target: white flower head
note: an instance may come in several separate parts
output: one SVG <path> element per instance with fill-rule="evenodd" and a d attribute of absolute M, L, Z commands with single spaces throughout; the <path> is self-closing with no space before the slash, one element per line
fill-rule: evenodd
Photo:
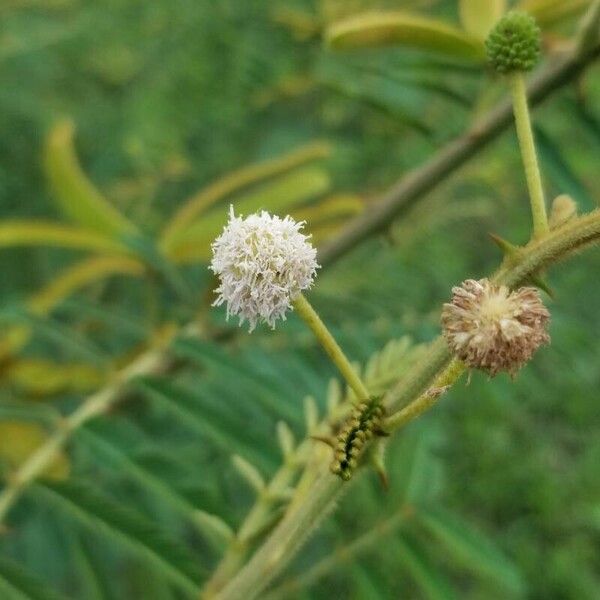
<path fill-rule="evenodd" d="M 221 234 L 212 244 L 213 257 L 210 268 L 220 279 L 220 286 L 214 291 L 219 295 L 213 305 L 227 304 L 227 319 L 231 315 L 239 316 L 241 325 L 248 320 L 251 332 L 259 322 L 265 322 L 274 328 L 277 318 L 285 319 L 285 314 L 291 307 L 292 301 L 304 290 L 311 287 L 317 270 L 316 251 L 309 241 L 309 237 L 300 232 L 305 222 L 297 222 L 287 215 L 284 219 L 264 211 L 244 218 L 235 215 L 231 205 L 229 221 Z"/>

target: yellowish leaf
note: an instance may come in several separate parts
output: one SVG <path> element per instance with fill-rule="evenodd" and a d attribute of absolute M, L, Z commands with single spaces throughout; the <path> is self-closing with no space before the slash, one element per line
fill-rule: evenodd
<path fill-rule="evenodd" d="M 591 0 L 522 0 L 516 8 L 529 13 L 534 17 L 540 26 L 547 27 L 560 23 L 565 19 L 581 13 L 590 5 Z"/>
<path fill-rule="evenodd" d="M 6 360 L 26 345 L 31 336 L 31 328 L 27 326 L 9 326 L 4 330 L 0 339 L 0 363 Z"/>
<path fill-rule="evenodd" d="M 459 11 L 461 23 L 465 31 L 469 34 L 484 41 L 489 32 L 495 24 L 502 16 L 506 10 L 507 6 L 506 0 L 459 0 Z"/>
<path fill-rule="evenodd" d="M 394 45 L 399 45 L 442 53 L 449 56 L 480 61 L 484 56 L 484 49 L 481 40 L 443 22 L 404 12 L 392 11 L 378 11 L 360 14 L 334 23 L 327 28 L 325 36 L 328 43 L 331 47 L 338 49 L 364 48 Z"/>
<path fill-rule="evenodd" d="M 51 222 L 34 220 L 2 220 L 0 224 L 0 247 L 23 246 L 49 246 L 115 254 L 125 254 L 130 252 L 124 245 L 104 235 L 79 227 L 64 225 Z"/>
<path fill-rule="evenodd" d="M 316 204 L 293 210 L 291 214 L 297 221 L 306 221 L 306 230 L 312 232 L 314 228 L 326 223 L 339 222 L 344 221 L 362 212 L 364 208 L 364 204 L 361 198 L 357 196 L 348 194 L 346 195 L 338 194 L 329 197 Z"/>
<path fill-rule="evenodd" d="M 97 388 L 106 379 L 106 374 L 91 366 L 81 363 L 62 364 L 40 359 L 21 359 L 11 362 L 5 370 L 5 379 L 22 392 L 30 396 L 42 397 L 56 395 L 62 393 L 86 393 Z"/>
<path fill-rule="evenodd" d="M 55 199 L 61 211 L 71 220 L 93 230 L 116 237 L 135 234 L 137 228 L 113 206 L 97 189 L 82 170 L 74 148 L 74 127 L 71 121 L 63 120 L 54 125 L 47 138 L 44 155 L 45 172 Z"/>
<path fill-rule="evenodd" d="M 48 439 L 48 434 L 44 428 L 38 424 L 21 421 L 6 420 L 0 422 L 0 462 L 6 471 L 14 471 L 36 450 Z M 61 451 L 44 471 L 42 476 L 48 479 L 57 480 L 63 480 L 68 478 L 70 471 L 70 462 L 67 455 Z"/>
<path fill-rule="evenodd" d="M 114 275 L 124 275 L 138 277 L 142 276 L 145 271 L 143 263 L 136 259 L 128 257 L 105 257 L 101 256 L 87 259 L 67 268 L 45 287 L 34 295 L 28 302 L 28 308 L 33 312 L 40 315 L 47 314 L 60 302 L 82 287 Z"/>
<path fill-rule="evenodd" d="M 168 223 L 161 236 L 161 245 L 163 249 L 167 248 L 176 236 L 191 225 L 198 216 L 233 194 L 247 187 L 292 170 L 306 163 L 325 158 L 330 155 L 331 149 L 328 143 L 320 141 L 309 144 L 300 148 L 289 154 L 235 171 L 216 181 L 195 195 L 183 204 Z"/>
<path fill-rule="evenodd" d="M 337 222 L 333 222 L 312 226 L 310 229 L 312 243 L 316 246 L 318 246 L 335 236 L 340 231 L 344 224 L 343 220 Z"/>
<path fill-rule="evenodd" d="M 330 185 L 330 180 L 326 171 L 317 167 L 304 167 L 282 176 L 267 184 L 262 186 L 256 191 L 241 197 L 232 202 L 237 213 L 245 215 L 264 209 L 276 214 L 286 215 L 295 208 L 326 192 Z M 228 218 L 229 208 L 224 206 L 213 210 L 174 238 L 165 250 L 168 256 L 176 262 L 192 262 L 198 260 L 207 260 L 210 256 L 210 245 L 221 231 Z"/>
<path fill-rule="evenodd" d="M 316 16 L 309 13 L 303 10 L 287 6 L 275 6 L 272 13 L 272 18 L 275 23 L 285 26 L 291 31 L 295 38 L 301 41 L 307 40 L 318 33 L 319 29 L 319 22 Z"/>
<path fill-rule="evenodd" d="M 276 102 L 287 101 L 311 92 L 319 87 L 319 83 L 312 74 L 295 74 L 293 75 L 287 75 L 283 77 L 273 85 L 258 91 L 252 96 L 253 105 L 260 109 L 263 109 Z"/>

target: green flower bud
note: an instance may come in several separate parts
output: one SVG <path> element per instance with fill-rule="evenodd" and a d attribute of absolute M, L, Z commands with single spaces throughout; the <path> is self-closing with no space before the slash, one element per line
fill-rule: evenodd
<path fill-rule="evenodd" d="M 513 11 L 508 13 L 498 21 L 488 36 L 485 43 L 488 61 L 497 72 L 506 73 L 517 71 L 528 71 L 532 69 L 539 59 L 541 43 L 541 32 L 532 16 L 522 12 Z"/>

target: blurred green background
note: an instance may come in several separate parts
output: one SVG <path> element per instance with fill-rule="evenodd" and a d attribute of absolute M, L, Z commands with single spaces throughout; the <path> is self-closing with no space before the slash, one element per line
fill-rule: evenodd
<path fill-rule="evenodd" d="M 210 306 L 212 283 L 206 270 L 208 242 L 221 226 L 229 203 L 248 210 L 263 207 L 305 218 L 318 243 L 327 240 L 397 180 L 475 122 L 507 91 L 480 63 L 409 46 L 335 53 L 322 43 L 323 24 L 365 8 L 403 8 L 460 27 L 459 3 L 447 0 L 402 2 L 269 0 L 0 0 L 0 253 L 2 304 L 0 460 L 6 478 L 85 396 L 100 388 L 114 370 L 171 328 L 199 316 L 203 335 L 174 342 L 175 372 L 137 383 L 110 413 L 80 430 L 46 476 L 54 482 L 32 485 L 10 513 L 0 539 L 1 553 L 70 599 L 192 598 L 189 587 L 177 585 L 162 562 L 139 546 L 139 537 L 152 546 L 145 522 L 172 540 L 193 565 L 190 579 L 201 584 L 220 557 L 204 526 L 192 526 L 195 509 L 217 515 L 235 529 L 254 502 L 251 490 L 231 465 L 231 454 L 240 454 L 270 476 L 280 463 L 274 424 L 284 418 L 300 440 L 304 435 L 302 399 L 311 394 L 323 413 L 329 380 L 335 373 L 295 316 L 274 332 L 262 327 L 250 336 Z M 512 381 L 502 375 L 490 382 L 478 373 L 456 386 L 440 406 L 393 439 L 387 456 L 392 488 L 385 493 L 371 472 L 350 488 L 339 507 L 278 583 L 287 598 L 340 598 L 597 599 L 600 592 L 600 458 L 599 252 L 590 250 L 551 272 L 552 342 Z M 439 308 L 456 282 L 489 274 L 502 259 L 488 231 L 523 244 L 530 229 L 526 190 L 514 133 L 510 130 L 390 227 L 389 235 L 363 243 L 319 277 L 310 298 L 352 358 L 363 363 L 392 339 L 410 338 L 417 347 L 438 335 Z M 600 71 L 596 65 L 535 111 L 536 130 L 548 199 L 568 192 L 583 212 L 596 207 L 600 140 Z M 62 248 L 60 242 L 39 244 L 30 229 L 12 239 L 9 220 L 36 219 L 108 234 L 92 212 L 81 217 L 81 206 L 97 193 L 127 218 L 118 238 L 147 265 L 113 262 L 89 247 Z M 548 53 L 567 47 L 586 2 L 538 2 L 529 2 L 541 18 Z M 179 207 L 223 177 L 234 182 L 231 192 L 220 194 L 176 245 L 160 237 Z M 345 558 L 339 550 L 369 530 L 382 533 L 363 553 Z M 30 577 L 1 564 L 0 598 L 22 598 L 6 582 Z M 47 291 L 78 266 L 89 275 L 86 284 Z M 333 562 L 308 588 L 296 584 L 307 570 L 329 558 Z M 290 158 L 263 175 L 252 165 Z M 408 353 L 387 367 L 393 374 L 404 370 Z M 40 289 L 55 299 L 39 306 Z M 143 525 L 129 523 L 132 511 Z"/>

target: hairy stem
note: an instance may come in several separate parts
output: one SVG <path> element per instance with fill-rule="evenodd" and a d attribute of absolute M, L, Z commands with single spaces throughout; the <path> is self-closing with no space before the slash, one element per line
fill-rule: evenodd
<path fill-rule="evenodd" d="M 533 134 L 528 104 L 526 87 L 523 73 L 516 72 L 509 75 L 509 82 L 512 94 L 515 122 L 530 199 L 533 223 L 533 237 L 541 237 L 549 231 L 544 194 Z"/>
<path fill-rule="evenodd" d="M 205 600 L 213 597 L 228 581 L 232 574 L 237 572 L 244 562 L 253 542 L 258 534 L 272 518 L 273 503 L 271 499 L 278 493 L 286 489 L 292 482 L 297 475 L 298 471 L 305 462 L 310 446 L 306 440 L 296 450 L 293 456 L 288 459 L 270 481 L 264 493 L 259 496 L 256 503 L 241 525 L 233 541 L 229 546 L 215 571 L 203 589 L 201 597 Z"/>
<path fill-rule="evenodd" d="M 419 416 L 431 408 L 444 393 L 448 387 L 452 386 L 460 377 L 465 370 L 465 366 L 461 361 L 454 359 L 450 363 L 435 380 L 431 387 L 424 392 L 415 400 L 400 410 L 389 417 L 384 424 L 385 431 L 393 431 L 401 427 Z"/>
<path fill-rule="evenodd" d="M 340 478 L 330 474 L 328 469 L 322 469 L 307 492 L 297 497 L 273 533 L 257 551 L 246 565 L 239 573 L 215 598 L 222 600 L 251 600 L 257 597 L 271 580 L 287 565 L 299 548 L 332 507 L 334 500 L 341 491 L 344 484 Z"/>
<path fill-rule="evenodd" d="M 369 393 L 366 387 L 363 383 L 348 359 L 316 312 L 305 297 L 301 293 L 293 302 L 294 307 L 298 314 L 305 322 L 312 331 L 328 355 L 336 366 L 347 383 L 352 388 L 358 400 L 364 400 L 369 398 Z"/>

